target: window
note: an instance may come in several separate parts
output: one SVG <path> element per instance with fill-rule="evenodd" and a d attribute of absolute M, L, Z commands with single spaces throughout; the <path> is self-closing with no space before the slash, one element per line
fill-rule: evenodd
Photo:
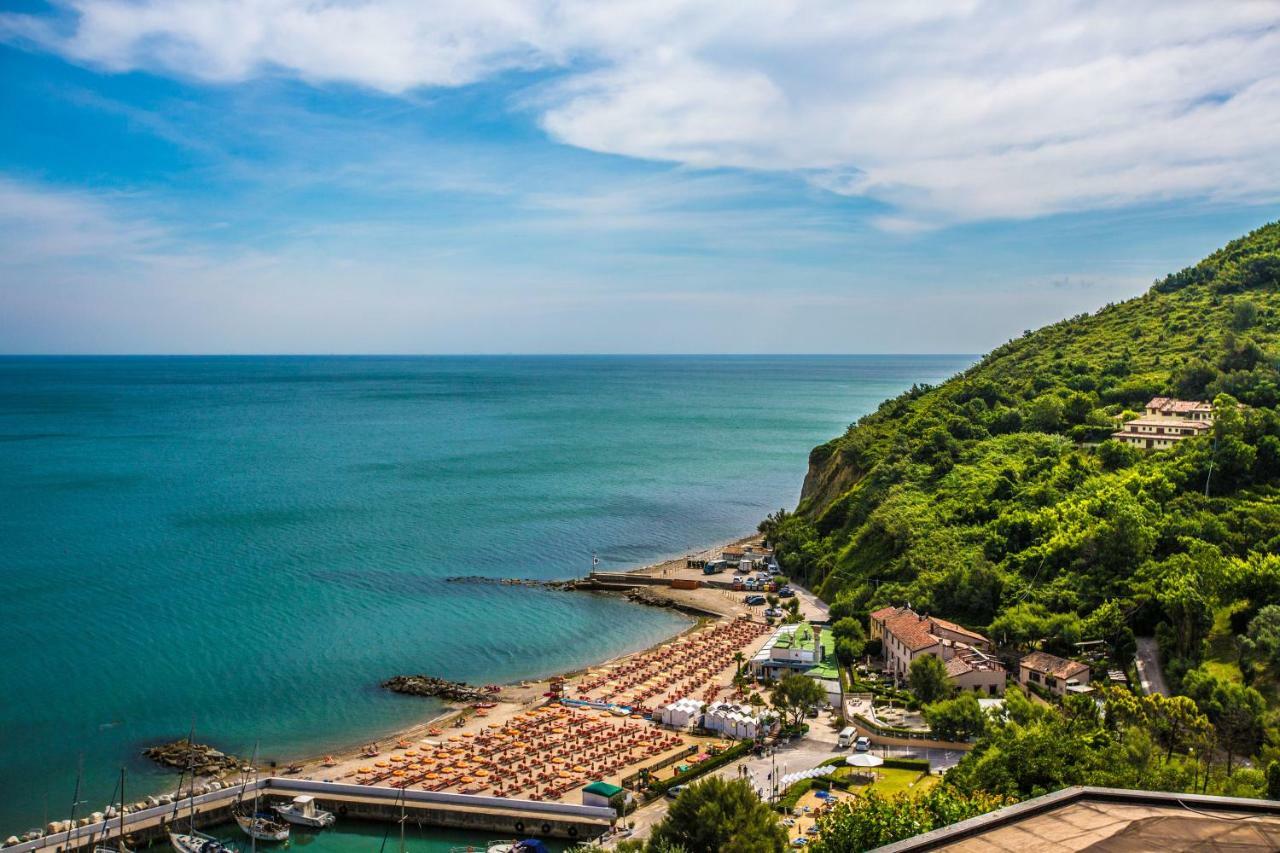
<path fill-rule="evenodd" d="M 1040 682 L 1040 674 L 1034 671 L 1029 671 L 1028 680 L 1038 683 Z"/>

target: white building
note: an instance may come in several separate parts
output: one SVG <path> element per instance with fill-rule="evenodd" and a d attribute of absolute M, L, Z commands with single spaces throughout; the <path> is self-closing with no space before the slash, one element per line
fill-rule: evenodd
<path fill-rule="evenodd" d="M 806 672 L 821 663 L 824 656 L 824 643 L 829 642 L 829 638 L 825 637 L 821 628 L 805 623 L 781 625 L 749 663 L 749 671 L 756 678 L 776 680 L 788 674 Z"/>
<path fill-rule="evenodd" d="M 1212 404 L 1202 401 L 1186 401 L 1165 397 L 1157 397 L 1149 401 L 1144 415 L 1124 423 L 1119 431 L 1113 433 L 1113 438 L 1136 447 L 1147 449 L 1165 449 L 1184 439 L 1209 432 L 1213 423 Z"/>

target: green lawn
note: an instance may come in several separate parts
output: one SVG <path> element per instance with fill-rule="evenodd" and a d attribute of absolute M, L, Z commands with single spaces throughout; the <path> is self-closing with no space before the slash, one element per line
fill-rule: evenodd
<path fill-rule="evenodd" d="M 938 777 L 932 776 L 922 777 L 920 771 L 896 768 L 882 768 L 875 769 L 878 775 L 876 780 L 872 785 L 860 784 L 851 785 L 849 791 L 858 794 L 874 789 L 880 796 L 891 797 L 901 792 L 910 791 L 915 792 L 927 790 L 938 782 Z M 842 768 L 837 772 L 838 778 L 851 778 L 854 774 L 853 768 Z"/>
<path fill-rule="evenodd" d="M 1218 677 L 1238 683 L 1243 679 L 1238 663 L 1238 655 L 1235 637 L 1231 630 L 1230 621 L 1233 614 L 1241 608 L 1249 605 L 1247 601 L 1239 601 L 1221 608 L 1215 613 L 1214 624 L 1206 641 L 1206 652 L 1203 664 L 1204 668 Z"/>

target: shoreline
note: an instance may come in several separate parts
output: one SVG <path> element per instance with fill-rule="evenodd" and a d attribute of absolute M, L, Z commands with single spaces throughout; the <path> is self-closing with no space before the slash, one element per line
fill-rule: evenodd
<path fill-rule="evenodd" d="M 708 621 L 733 615 L 726 610 L 720 613 L 700 616 L 684 613 L 695 621 L 675 633 L 664 637 L 643 648 L 586 663 L 574 670 L 559 672 L 540 678 L 502 684 L 502 692 L 494 695 L 494 701 L 506 704 L 508 699 L 516 699 L 520 705 L 534 705 L 550 687 L 552 679 L 577 677 L 593 669 L 612 665 L 631 657 L 645 654 L 701 628 Z M 443 728 L 468 715 L 470 704 L 444 702 L 444 708 L 435 716 L 409 727 L 395 730 L 378 738 L 377 742 L 420 739 L 427 736 L 431 728 Z M 760 535 L 752 534 L 710 546 L 675 557 L 668 557 L 657 562 L 618 571 L 617 574 L 648 574 L 684 565 L 686 559 L 699 557 L 757 539 Z M 286 765 L 291 761 L 304 767 L 296 776 L 305 779 L 304 774 L 311 770 L 324 771 L 323 760 L 330 755 L 340 761 L 359 759 L 364 745 L 376 742 L 372 739 L 362 739 L 360 743 L 345 743 L 324 753 L 305 756 L 289 756 L 279 763 Z M 577 590 L 598 594 L 617 595 L 617 590 Z M 509 697 L 509 690 L 534 693 L 530 696 Z M 661 605 L 682 612 L 678 606 Z M 635 606 L 658 606 L 633 602 Z"/>
<path fill-rule="evenodd" d="M 404 696 L 407 701 L 441 701 L 443 705 L 439 712 L 410 726 L 348 740 L 316 752 L 302 755 L 285 753 L 275 760 L 274 772 L 291 779 L 326 779 L 338 776 L 336 772 L 353 763 L 367 762 L 362 753 L 367 745 L 377 743 L 384 748 L 402 741 L 417 742 L 432 736 L 432 729 L 444 731 L 443 737 L 462 730 L 476 710 L 471 703 L 440 700 L 429 697 Z M 594 670 L 615 665 L 628 659 L 644 655 L 735 614 L 728 601 L 721 602 L 718 595 L 692 605 L 668 596 L 673 590 L 662 587 L 665 601 L 631 602 L 635 606 L 661 606 L 681 613 L 694 621 L 674 633 L 664 636 L 645 647 L 609 657 L 590 661 L 573 670 L 556 672 L 539 678 L 501 684 L 502 690 L 491 698 L 499 705 L 495 711 L 517 714 L 544 703 L 553 679 L 573 679 Z M 717 555 L 725 548 L 759 539 L 759 534 L 752 534 L 658 561 L 613 572 L 619 574 L 655 575 L 676 570 L 685 570 L 685 561 Z M 206 785 L 217 780 L 222 786 L 239 785 L 240 779 L 234 773 L 221 777 L 198 777 L 196 785 Z M 626 597 L 621 589 L 569 589 L 563 591 Z M 173 791 L 163 790 L 148 794 L 157 797 Z M 301 766 L 296 773 L 285 773 L 290 766 Z M 337 767 L 326 767 L 325 760 L 332 758 Z"/>

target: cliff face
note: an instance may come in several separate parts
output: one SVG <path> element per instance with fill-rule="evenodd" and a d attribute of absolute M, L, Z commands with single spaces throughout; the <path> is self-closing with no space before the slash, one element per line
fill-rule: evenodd
<path fill-rule="evenodd" d="M 987 620 L 1013 595 L 1027 603 L 1040 594 L 1051 608 L 1084 606 L 1121 591 L 1144 562 L 1183 552 L 1190 540 L 1205 540 L 1227 556 L 1246 556 L 1250 548 L 1241 524 L 1280 524 L 1265 507 L 1280 505 L 1280 495 L 1258 497 L 1280 485 L 1280 275 L 1280 222 L 1236 240 L 1198 264 L 1161 279 L 1140 297 L 1044 327 L 998 347 L 971 368 L 936 387 L 917 387 L 884 403 L 845 433 L 812 450 L 796 519 L 779 532 L 781 551 L 791 550 L 789 571 L 830 595 L 854 589 L 861 601 L 905 596 Z M 1229 464 L 1224 458 L 1225 432 L 1161 453 L 1142 454 L 1108 440 L 1118 423 L 1141 412 L 1148 399 L 1157 396 L 1238 401 L 1247 406 Z M 1217 528 L 1201 518 L 1207 482 L 1210 502 L 1233 518 Z M 953 603 L 934 593 L 946 588 L 962 589 L 967 599 Z M 980 591 L 965 589 L 974 572 L 982 575 Z"/>

